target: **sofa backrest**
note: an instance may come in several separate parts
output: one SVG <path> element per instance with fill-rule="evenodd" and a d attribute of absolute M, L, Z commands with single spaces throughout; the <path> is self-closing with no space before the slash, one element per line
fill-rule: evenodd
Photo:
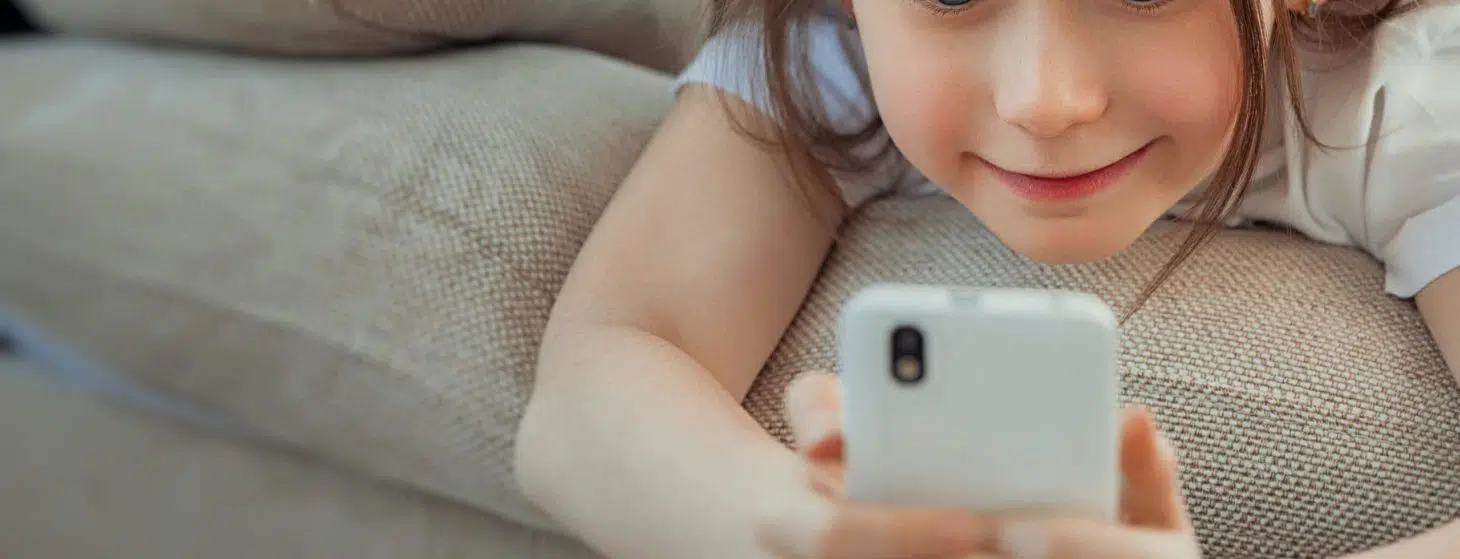
<path fill-rule="evenodd" d="M 503 39 L 516 39 L 558 43 L 594 50 L 664 71 L 674 71 L 686 64 L 701 40 L 706 0 L 411 0 L 21 0 L 18 4 L 44 26 L 54 30 L 122 38 L 166 41 L 268 54 L 324 56 L 352 56 L 402 54 Z"/>

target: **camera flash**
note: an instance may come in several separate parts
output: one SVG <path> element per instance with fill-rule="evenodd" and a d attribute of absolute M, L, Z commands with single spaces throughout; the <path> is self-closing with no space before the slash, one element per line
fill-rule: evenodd
<path fill-rule="evenodd" d="M 922 376 L 922 364 L 918 358 L 911 356 L 903 356 L 896 360 L 894 374 L 900 380 L 906 382 L 914 382 L 920 380 Z"/>

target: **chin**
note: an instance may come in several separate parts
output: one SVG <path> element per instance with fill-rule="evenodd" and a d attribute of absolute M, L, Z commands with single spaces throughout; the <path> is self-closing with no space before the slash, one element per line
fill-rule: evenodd
<path fill-rule="evenodd" d="M 992 233 L 1011 249 L 1030 259 L 1043 264 L 1056 265 L 1082 264 L 1107 259 L 1119 253 L 1132 244 L 1142 233 L 1141 229 L 1126 231 L 1124 227 L 1116 230 L 1081 219 L 1053 220 L 1041 219 L 1036 223 L 986 223 Z"/>
<path fill-rule="evenodd" d="M 1099 245 L 1093 245 L 1087 242 L 1037 242 L 1023 243 L 1005 241 L 1011 249 L 1036 262 L 1049 265 L 1068 265 L 1083 264 L 1103 260 L 1115 255 L 1127 245 L 1122 245 L 1114 249 Z"/>
<path fill-rule="evenodd" d="M 1081 264 L 1108 259 L 1120 253 L 1136 242 L 1179 196 L 1169 196 L 1163 191 L 1116 192 L 1106 193 L 1084 202 L 1057 205 L 1049 204 L 1034 204 L 1013 195 L 1003 188 L 956 188 L 947 190 L 1006 246 L 1025 257 L 1042 264 L 1057 265 Z"/>

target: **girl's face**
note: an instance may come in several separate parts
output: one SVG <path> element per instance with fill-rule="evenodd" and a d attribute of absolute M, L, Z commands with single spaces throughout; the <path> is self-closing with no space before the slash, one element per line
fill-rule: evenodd
<path fill-rule="evenodd" d="M 1215 171 L 1226 153 L 1239 105 L 1243 71 L 1235 18 L 1228 0 L 849 0 L 863 41 L 873 92 L 890 135 L 912 164 L 965 205 L 1013 250 L 1048 263 L 1072 263 L 1108 257 L 1132 243 L 1147 227 Z M 1272 11 L 1264 9 L 1264 26 L 1271 27 Z"/>

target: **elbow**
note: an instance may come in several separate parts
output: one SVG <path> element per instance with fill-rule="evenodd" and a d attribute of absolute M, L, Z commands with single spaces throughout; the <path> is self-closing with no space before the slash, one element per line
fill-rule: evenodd
<path fill-rule="evenodd" d="M 524 496 L 551 515 L 555 492 L 563 490 L 552 480 L 565 478 L 558 469 L 571 461 L 572 444 L 563 435 L 579 431 L 581 427 L 573 423 L 581 420 L 577 414 L 566 413 L 574 407 L 571 401 L 575 396 L 569 393 L 573 383 L 558 378 L 562 371 L 544 371 L 543 364 L 554 360 L 540 357 L 534 384 L 517 430 L 513 461 L 513 475 Z"/>
<path fill-rule="evenodd" d="M 574 357 L 566 352 L 568 348 L 581 347 L 594 335 L 594 328 L 566 328 L 560 324 L 550 324 L 542 342 L 531 393 L 517 429 L 513 459 L 513 475 L 521 494 L 551 516 L 566 492 L 572 491 L 572 487 L 565 487 L 565 482 L 575 478 L 563 471 L 575 462 L 577 448 L 570 435 L 585 431 L 584 422 L 589 421 L 582 412 L 585 402 L 581 384 L 582 376 L 570 374 Z"/>
<path fill-rule="evenodd" d="M 570 447 L 561 435 L 572 430 L 571 417 L 554 411 L 559 405 L 551 401 L 560 398 L 534 387 L 533 395 L 527 405 L 517 431 L 513 459 L 513 476 L 520 492 L 530 501 L 549 515 L 553 515 L 559 493 L 565 489 L 552 481 L 565 479 L 557 470 L 571 459 L 565 454 Z"/>

